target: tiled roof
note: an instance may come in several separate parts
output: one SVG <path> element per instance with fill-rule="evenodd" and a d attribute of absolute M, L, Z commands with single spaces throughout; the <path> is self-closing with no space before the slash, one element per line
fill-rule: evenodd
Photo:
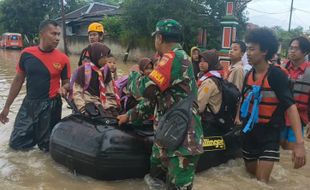
<path fill-rule="evenodd" d="M 87 17 L 94 17 L 106 15 L 115 15 L 119 14 L 119 7 L 102 3 L 94 2 L 84 6 L 76 10 L 66 14 L 65 16 L 66 20 L 67 23 L 71 21 L 75 21 L 80 20 Z M 59 20 L 62 18 L 60 17 L 55 20 Z"/>

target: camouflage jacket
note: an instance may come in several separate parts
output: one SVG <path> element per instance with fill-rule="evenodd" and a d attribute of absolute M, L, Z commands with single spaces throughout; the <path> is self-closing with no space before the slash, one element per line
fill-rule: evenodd
<path fill-rule="evenodd" d="M 142 79 L 143 75 L 136 71 L 132 71 L 129 75 L 128 78 L 127 87 L 126 85 L 127 94 L 134 97 L 137 101 L 140 101 L 142 99 L 142 95 L 139 90 L 138 87 Z"/>
<path fill-rule="evenodd" d="M 191 91 L 197 98 L 197 87 L 194 76 L 192 64 L 191 63 L 189 57 L 181 47 L 180 44 L 176 44 L 170 52 L 164 54 L 161 58 L 158 64 L 150 74 L 148 77 L 144 77 L 140 79 L 140 83 L 137 87 L 145 98 L 134 108 L 128 111 L 127 113 L 131 122 L 140 119 L 146 119 L 150 114 L 154 114 L 155 118 L 154 123 L 154 130 L 157 130 L 159 118 L 175 103 L 186 97 Z M 191 124 L 188 129 L 187 134 L 181 146 L 177 150 L 173 151 L 167 150 L 163 148 L 158 144 L 154 143 L 154 148 L 159 148 L 159 155 L 155 155 L 158 157 L 170 157 L 188 155 L 197 155 L 203 152 L 202 144 L 203 140 L 203 133 L 197 107 L 193 106 L 193 115 Z"/>

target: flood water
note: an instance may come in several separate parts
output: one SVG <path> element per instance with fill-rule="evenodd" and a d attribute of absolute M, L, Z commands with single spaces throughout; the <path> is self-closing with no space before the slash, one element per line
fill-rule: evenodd
<path fill-rule="evenodd" d="M 87 177 L 74 174 L 69 171 L 64 167 L 54 162 L 49 154 L 43 153 L 36 148 L 27 152 L 18 152 L 11 150 L 8 146 L 8 142 L 15 118 L 25 93 L 25 88 L 23 88 L 11 107 L 11 111 L 9 115 L 10 121 L 6 125 L 0 124 L 0 190 L 95 190 L 128 190 L 126 189 L 139 190 L 148 189 L 142 179 L 126 180 L 110 182 L 100 181 Z M 274 169 L 271 176 L 271 180 L 268 185 L 260 183 L 245 172 L 242 159 L 232 160 L 227 163 L 198 174 L 195 179 L 194 186 L 194 190 L 222 190 L 271 189 L 279 189 L 283 190 L 298 189 L 296 190 L 310 189 L 310 163 L 298 170 L 292 169 L 291 156 L 290 151 L 285 151 L 281 150 L 281 161 L 275 165 Z M 10 85 L 15 74 L 15 66 L 19 57 L 19 51 L 6 51 L 0 50 L 0 109 L 2 110 L 9 91 Z M 119 71 L 122 75 L 126 72 L 130 65 L 125 65 L 118 62 Z M 78 58 L 77 56 L 70 56 L 72 68 L 76 68 Z M 307 156 L 309 161 L 310 155 L 310 142 L 306 141 Z M 70 112 L 64 103 L 64 110 L 63 115 L 68 115 Z"/>

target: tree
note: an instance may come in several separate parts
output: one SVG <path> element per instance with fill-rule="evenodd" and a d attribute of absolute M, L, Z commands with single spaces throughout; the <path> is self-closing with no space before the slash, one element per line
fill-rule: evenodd
<path fill-rule="evenodd" d="M 18 32 L 28 36 L 32 40 L 38 32 L 38 26 L 40 22 L 44 19 L 48 10 L 47 4 L 49 3 L 45 0 L 40 1 L 34 0 L 26 0 L 28 1 L 20 0 L 5 0 L 1 2 L 0 9 L 1 15 L 0 22 L 2 26 L 5 31 L 14 32 Z"/>
<path fill-rule="evenodd" d="M 2 30 L 2 32 L 17 32 L 27 36 L 30 41 L 31 41 L 38 36 L 38 27 L 40 22 L 45 19 L 50 18 L 54 19 L 60 16 L 60 0 L 26 0 L 28 1 L 22 0 L 4 0 L 0 2 L 0 27 Z M 67 3 L 65 7 L 67 13 L 68 12 L 74 10 L 86 3 L 86 0 L 66 0 Z"/>
<path fill-rule="evenodd" d="M 105 16 L 103 19 L 102 23 L 108 36 L 113 39 L 118 39 L 120 36 L 121 32 L 122 18 L 119 16 L 115 16 L 111 17 Z"/>
<path fill-rule="evenodd" d="M 125 44 L 130 44 L 131 47 L 142 46 L 152 47 L 152 41 L 150 34 L 154 29 L 157 21 L 162 18 L 172 18 L 180 22 L 184 28 L 184 39 L 185 49 L 189 50 L 192 45 L 197 45 L 197 35 L 200 28 L 206 28 L 208 33 L 208 48 L 214 48 L 219 49 L 221 42 L 221 25 L 220 23 L 222 18 L 225 14 L 226 0 L 150 0 L 126 0 L 121 4 L 122 16 L 122 21 L 120 39 Z M 247 3 L 252 0 L 235 0 L 236 6 L 236 17 L 239 23 L 238 35 L 240 39 L 244 33 L 246 28 L 246 23 L 247 19 L 244 12 Z"/>
<path fill-rule="evenodd" d="M 294 29 L 293 29 L 289 32 L 285 30 L 279 26 L 274 26 L 276 27 L 271 28 L 275 33 L 280 42 L 282 48 L 281 52 L 282 56 L 286 56 L 288 51 L 289 43 L 291 40 L 292 39 L 300 36 L 304 36 L 307 35 L 303 32 L 303 28 L 302 27 L 298 27 Z"/>
<path fill-rule="evenodd" d="M 196 40 L 193 36 L 197 36 L 198 31 L 197 28 L 199 28 L 203 22 L 203 21 L 199 13 L 200 5 L 198 0 L 194 0 L 190 1 L 186 0 L 125 0 L 121 6 L 121 8 L 123 15 L 122 25 L 123 29 L 122 30 L 121 37 L 122 41 L 128 44 L 132 47 L 141 46 L 153 47 L 153 42 L 151 34 L 155 29 L 155 25 L 157 21 L 163 18 L 169 18 L 174 19 L 178 21 L 183 25 L 184 31 L 184 41 L 188 50 L 190 45 L 195 44 Z"/>
<path fill-rule="evenodd" d="M 61 16 L 61 0 L 47 0 L 49 9 L 47 13 L 49 18 L 53 19 Z M 87 4 L 89 0 L 65 0 L 64 9 L 65 13 L 68 13 L 73 11 Z"/>
<path fill-rule="evenodd" d="M 201 3 L 203 7 L 202 11 L 202 15 L 204 15 L 204 19 L 205 27 L 207 28 L 208 36 L 208 41 L 207 48 L 212 49 L 212 48 L 219 49 L 221 48 L 221 40 L 222 34 L 221 30 L 222 28 L 220 22 L 224 15 L 225 17 L 226 11 L 226 0 L 203 0 Z M 252 0 L 235 0 L 235 16 L 237 20 L 239 23 L 237 35 L 237 38 L 241 39 L 245 32 L 246 28 L 247 17 L 246 16 L 244 11 L 246 7 L 246 4 L 250 2 Z"/>

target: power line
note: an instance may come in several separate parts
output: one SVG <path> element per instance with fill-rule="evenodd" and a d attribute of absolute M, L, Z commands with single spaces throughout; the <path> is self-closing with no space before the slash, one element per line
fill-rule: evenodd
<path fill-rule="evenodd" d="M 299 11 L 310 14 L 310 11 L 302 10 L 304 9 L 294 8 L 295 10 Z"/>
<path fill-rule="evenodd" d="M 291 10 L 287 10 L 282 12 L 268 12 L 262 11 L 248 7 L 246 7 L 250 10 L 252 10 L 256 12 L 267 14 L 282 14 L 287 13 Z"/>

